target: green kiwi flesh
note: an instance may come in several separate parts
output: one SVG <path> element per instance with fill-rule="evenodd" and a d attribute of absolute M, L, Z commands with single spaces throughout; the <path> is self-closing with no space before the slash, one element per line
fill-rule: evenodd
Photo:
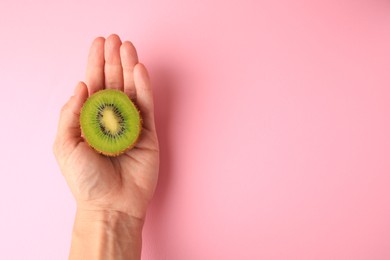
<path fill-rule="evenodd" d="M 80 115 L 80 124 L 83 135 L 87 143 L 99 153 L 109 156 L 117 156 L 134 147 L 140 135 L 142 127 L 142 120 L 139 111 L 135 105 L 126 94 L 121 91 L 110 89 L 106 89 L 97 92 L 89 97 L 83 106 Z"/>

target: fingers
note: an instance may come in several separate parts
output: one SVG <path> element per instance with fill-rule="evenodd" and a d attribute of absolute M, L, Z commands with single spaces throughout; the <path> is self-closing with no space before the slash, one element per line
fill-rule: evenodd
<path fill-rule="evenodd" d="M 106 40 L 101 37 L 95 39 L 91 47 L 87 69 L 87 82 L 90 95 L 103 88 L 123 90 L 131 99 L 137 99 L 137 103 L 143 115 L 144 127 L 153 130 L 155 129 L 154 118 L 154 109 L 152 92 L 149 77 L 146 69 L 143 64 L 138 63 L 138 58 L 136 50 L 132 43 L 128 41 L 122 43 L 118 35 L 112 33 Z M 75 133 L 75 137 L 79 133 Z M 80 93 L 82 98 L 83 93 Z M 73 102 L 70 99 L 69 103 Z"/>
<path fill-rule="evenodd" d="M 133 71 L 135 66 L 138 62 L 138 58 L 136 50 L 132 43 L 128 41 L 124 41 L 120 48 L 120 53 L 121 61 L 123 69 L 124 89 L 124 92 L 133 100 L 136 96 L 136 91 L 134 83 Z"/>
<path fill-rule="evenodd" d="M 82 81 L 76 86 L 74 94 L 64 106 L 61 111 L 61 113 L 58 127 L 58 131 L 56 141 L 57 146 L 61 148 L 62 152 L 68 152 L 73 150 L 81 140 L 81 132 L 79 120 L 80 111 L 85 101 L 88 97 L 88 90 L 86 85 Z"/>
<path fill-rule="evenodd" d="M 104 88 L 104 51 L 105 39 L 102 37 L 97 37 L 93 42 L 90 48 L 87 65 L 86 74 L 86 81 L 90 95 Z"/>
<path fill-rule="evenodd" d="M 139 62 L 134 68 L 134 81 L 136 90 L 137 98 L 137 103 L 140 109 L 143 116 L 143 124 L 144 128 L 154 131 L 155 130 L 154 113 L 154 109 L 153 96 L 149 76 L 147 71 L 144 65 Z"/>
<path fill-rule="evenodd" d="M 112 89 L 123 90 L 123 69 L 122 69 L 120 53 L 121 41 L 118 35 L 112 34 L 107 39 L 104 46 L 104 54 L 105 62 L 104 66 L 105 80 L 105 87 L 108 89 Z"/>

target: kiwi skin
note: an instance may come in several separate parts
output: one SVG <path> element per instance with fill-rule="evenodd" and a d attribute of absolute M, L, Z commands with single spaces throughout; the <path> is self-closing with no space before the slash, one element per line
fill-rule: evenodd
<path fill-rule="evenodd" d="M 121 155 L 135 147 L 142 133 L 143 125 L 143 119 L 141 115 L 141 113 L 137 105 L 129 98 L 129 101 L 133 104 L 137 111 L 139 115 L 139 118 L 140 130 L 134 142 L 128 147 L 115 153 L 111 153 L 107 151 L 100 150 L 96 147 L 92 146 L 84 136 L 83 130 L 81 122 L 81 115 L 80 118 L 80 125 L 82 136 L 84 140 L 88 145 L 90 147 L 100 154 L 110 157 L 116 157 Z M 100 90 L 91 95 L 89 98 L 95 94 L 99 92 L 109 91 L 113 91 L 124 92 L 117 90 L 113 90 L 103 89 L 105 90 Z M 80 112 L 80 116 L 82 113 L 84 108 L 84 104 Z M 88 98 L 87 100 L 84 102 L 87 102 Z"/>

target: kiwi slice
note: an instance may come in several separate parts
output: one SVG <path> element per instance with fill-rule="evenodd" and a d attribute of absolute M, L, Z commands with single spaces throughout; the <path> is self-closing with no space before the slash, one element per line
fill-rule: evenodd
<path fill-rule="evenodd" d="M 140 135 L 142 127 L 142 120 L 139 111 L 135 105 L 126 94 L 121 91 L 110 89 L 105 89 L 97 92 L 89 97 L 82 107 L 80 118 L 80 124 L 84 138 L 88 144 L 98 152 L 108 156 L 117 156 L 134 147 Z"/>

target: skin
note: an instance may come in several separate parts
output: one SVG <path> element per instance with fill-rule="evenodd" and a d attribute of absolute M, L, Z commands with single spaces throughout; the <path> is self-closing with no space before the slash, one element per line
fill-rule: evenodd
<path fill-rule="evenodd" d="M 69 259 L 140 259 L 142 240 L 142 229 L 148 205 L 153 195 L 157 183 L 159 163 L 159 148 L 155 125 L 153 100 L 152 91 L 148 74 L 144 65 L 139 63 L 136 50 L 130 41 L 123 41 L 116 35 L 111 35 L 106 39 L 100 36 L 94 40 L 91 46 L 88 58 L 85 83 L 80 81 L 74 90 L 74 94 L 62 108 L 59 122 L 57 135 L 53 148 L 56 159 L 76 201 L 77 209 L 72 238 L 72 242 Z M 88 146 L 82 137 L 79 121 L 80 111 L 85 100 L 94 93 L 103 89 L 117 89 L 125 92 L 137 105 L 141 112 L 143 120 L 143 129 L 139 140 L 134 148 L 115 158 L 102 156 Z"/>

